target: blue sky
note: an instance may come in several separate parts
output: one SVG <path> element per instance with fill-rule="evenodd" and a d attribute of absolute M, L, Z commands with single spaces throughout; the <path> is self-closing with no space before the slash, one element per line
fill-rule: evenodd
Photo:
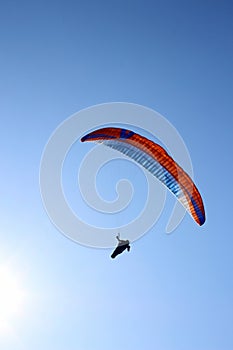
<path fill-rule="evenodd" d="M 1 4 L 0 18 L 1 68 L 0 90 L 1 96 L 0 112 L 1 118 L 1 176 L 0 265 L 7 265 L 12 273 L 20 276 L 20 282 L 27 296 L 21 313 L 10 317 L 11 332 L 0 334 L 0 347 L 5 350 L 51 349 L 68 350 L 142 349 L 175 350 L 229 350 L 233 348 L 232 324 L 233 320 L 232 237 L 231 208 L 232 136 L 233 50 L 232 39 L 233 29 L 231 1 L 168 1 L 75 1 L 6 2 Z M 177 230 L 171 235 L 165 235 L 165 227 L 172 208 L 173 199 L 169 197 L 164 211 L 158 222 L 148 234 L 133 244 L 132 251 L 113 262 L 109 257 L 111 250 L 93 249 L 76 244 L 59 233 L 51 223 L 42 204 L 39 186 L 39 166 L 44 147 L 54 129 L 73 113 L 93 105 L 113 101 L 120 101 L 140 104 L 156 110 L 168 119 L 183 137 L 192 159 L 196 183 L 203 195 L 207 216 L 207 222 L 200 229 L 187 214 Z M 142 186 L 139 174 L 137 186 Z"/>

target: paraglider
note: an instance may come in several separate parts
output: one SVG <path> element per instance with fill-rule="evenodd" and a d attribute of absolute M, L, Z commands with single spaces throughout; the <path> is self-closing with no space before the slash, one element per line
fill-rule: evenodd
<path fill-rule="evenodd" d="M 119 233 L 116 237 L 118 241 L 118 245 L 110 257 L 114 259 L 116 256 L 120 254 L 127 249 L 128 253 L 129 252 L 131 248 L 129 244 L 130 244 L 129 240 L 121 240 L 119 236 Z"/>
<path fill-rule="evenodd" d="M 176 197 L 188 211 L 197 224 L 203 225 L 205 221 L 205 212 L 203 202 L 199 191 L 190 177 L 175 161 L 166 151 L 165 149 L 151 140 L 130 130 L 120 128 L 109 127 L 105 128 L 99 129 L 84 136 L 81 140 L 82 142 L 93 141 L 101 143 L 126 155 L 138 163 L 146 169 L 163 183 Z"/>

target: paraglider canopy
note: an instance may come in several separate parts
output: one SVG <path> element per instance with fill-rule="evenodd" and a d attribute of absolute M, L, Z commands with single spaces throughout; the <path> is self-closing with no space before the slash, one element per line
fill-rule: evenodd
<path fill-rule="evenodd" d="M 166 151 L 164 148 L 143 136 L 126 129 L 109 127 L 100 129 L 99 129 L 84 136 L 81 140 L 82 142 L 93 141 L 101 143 L 118 151 L 128 156 L 146 169 L 163 183 L 176 197 L 188 211 L 192 217 L 199 225 L 203 225 L 205 221 L 205 212 L 203 202 L 200 194 L 192 179 L 190 177 L 173 159 Z"/>

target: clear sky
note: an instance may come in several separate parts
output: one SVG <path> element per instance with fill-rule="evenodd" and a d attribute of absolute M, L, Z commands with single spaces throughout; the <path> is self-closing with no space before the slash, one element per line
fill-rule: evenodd
<path fill-rule="evenodd" d="M 17 296 L 1 293 L 7 283 L 0 274 L 0 316 L 0 327 L 0 348 L 4 350 L 95 350 L 118 349 L 137 350 L 141 349 L 176 350 L 233 350 L 233 307 L 232 200 L 231 175 L 232 171 L 233 59 L 233 1 L 181 0 L 147 1 L 22 1 L 2 1 L 0 11 L 0 57 L 1 175 L 0 266 L 6 270 L 6 279 L 16 280 L 20 307 L 12 307 Z M 207 220 L 204 226 L 199 228 L 188 214 L 173 235 L 166 235 L 165 226 L 172 210 L 171 197 L 166 204 L 166 209 L 153 229 L 132 245 L 132 251 L 121 255 L 117 260 L 110 260 L 111 250 L 89 248 L 76 244 L 62 235 L 51 223 L 42 204 L 39 186 L 39 168 L 43 150 L 51 134 L 60 123 L 79 110 L 93 105 L 113 101 L 137 103 L 156 110 L 171 122 L 183 138 L 190 153 L 194 169 L 196 183 L 202 194 L 206 208 Z M 104 181 L 99 180 L 100 190 L 106 196 L 103 187 Z M 135 186 L 143 186 L 139 175 Z M 126 176 L 122 165 L 120 175 Z"/>

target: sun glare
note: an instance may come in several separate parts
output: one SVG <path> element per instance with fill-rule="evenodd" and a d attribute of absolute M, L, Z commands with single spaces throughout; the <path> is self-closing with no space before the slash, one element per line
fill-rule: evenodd
<path fill-rule="evenodd" d="M 17 315 L 21 314 L 25 294 L 20 284 L 19 278 L 8 268 L 4 266 L 0 266 L 0 331 L 5 331 L 8 327 L 11 320 Z"/>

